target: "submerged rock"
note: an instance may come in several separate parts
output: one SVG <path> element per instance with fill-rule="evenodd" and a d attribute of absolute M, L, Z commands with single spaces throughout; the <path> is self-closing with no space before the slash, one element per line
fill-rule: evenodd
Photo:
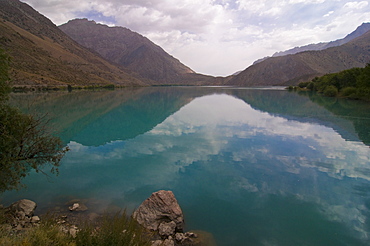
<path fill-rule="evenodd" d="M 71 206 L 69 206 L 69 210 L 72 211 L 80 211 L 80 212 L 88 210 L 87 206 L 83 204 L 77 203 L 73 203 L 73 205 Z"/>

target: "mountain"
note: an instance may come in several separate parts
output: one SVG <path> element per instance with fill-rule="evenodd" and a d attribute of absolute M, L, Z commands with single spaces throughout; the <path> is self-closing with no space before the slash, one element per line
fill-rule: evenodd
<path fill-rule="evenodd" d="M 362 35 L 369 31 L 370 31 L 370 23 L 363 23 L 363 24 L 356 28 L 356 30 L 346 36 L 345 38 L 336 40 L 337 41 L 326 42 L 315 44 L 310 44 L 305 46 L 297 47 L 281 52 L 277 52 L 273 54 L 273 57 L 280 56 L 282 56 L 290 54 L 294 54 L 305 51 L 314 50 L 321 50 L 326 49 L 332 47 L 339 46 L 349 42 L 354 39 L 361 36 Z"/>
<path fill-rule="evenodd" d="M 155 85 L 161 84 L 183 84 L 216 83 L 215 78 L 208 76 L 197 74 L 178 60 L 167 53 L 160 47 L 145 37 L 124 27 L 111 27 L 84 19 L 75 19 L 58 27 L 77 42 L 82 45 L 98 53 L 103 57 L 112 63 L 121 65 L 137 73 L 143 78 Z"/>
<path fill-rule="evenodd" d="M 247 86 L 283 85 L 293 85 L 303 81 L 308 81 L 317 76 L 337 72 L 355 67 L 363 67 L 370 62 L 370 31 L 351 41 L 339 46 L 328 48 L 324 50 L 314 51 L 306 51 L 291 55 L 272 57 L 268 58 L 261 62 L 251 66 L 232 78 L 227 83 L 228 85 Z"/>
<path fill-rule="evenodd" d="M 295 54 L 301 52 L 315 50 L 321 50 L 342 45 L 349 42 L 354 39 L 361 36 L 362 35 L 369 31 L 370 31 L 370 23 L 364 23 L 357 27 L 356 30 L 349 34 L 345 37 L 344 38 L 329 42 L 324 42 L 315 44 L 311 44 L 303 46 L 297 47 L 284 51 L 277 52 L 272 55 L 272 57 L 282 56 L 286 55 Z M 264 57 L 254 62 L 253 64 L 256 64 L 270 57 Z"/>
<path fill-rule="evenodd" d="M 6 51 L 12 58 L 11 67 L 11 77 L 13 84 L 18 85 L 32 86 L 39 85 L 58 86 L 70 84 L 71 85 L 93 85 L 116 84 L 126 86 L 132 86 L 145 85 L 133 72 L 110 63 L 97 54 L 80 45 L 69 37 L 48 19 L 28 5 L 17 0 L 0 0 L 0 47 Z"/>

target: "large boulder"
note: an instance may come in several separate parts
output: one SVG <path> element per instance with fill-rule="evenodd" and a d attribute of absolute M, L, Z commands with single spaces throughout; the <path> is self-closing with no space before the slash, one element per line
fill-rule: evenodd
<path fill-rule="evenodd" d="M 36 223 L 38 223 L 40 220 L 38 216 L 34 216 L 34 212 L 37 206 L 38 205 L 34 202 L 30 200 L 26 199 L 22 199 L 12 204 L 4 210 L 11 226 L 20 230 L 23 228 L 29 227 Z"/>
<path fill-rule="evenodd" d="M 35 202 L 27 199 L 22 199 L 10 205 L 7 209 L 8 212 L 19 218 L 23 218 L 27 217 L 31 218 L 32 217 L 37 206 Z"/>
<path fill-rule="evenodd" d="M 173 222 L 176 224 L 174 232 L 183 232 L 184 224 L 184 217 L 181 209 L 172 191 L 161 190 L 154 193 L 139 206 L 137 210 L 134 211 L 133 216 L 137 221 L 141 225 L 146 228 L 153 231 L 158 231 L 159 227 L 163 222 L 161 229 L 164 227 L 168 227 L 168 223 Z"/>
<path fill-rule="evenodd" d="M 199 239 L 197 234 L 190 232 L 184 233 L 184 217 L 181 209 L 172 191 L 167 191 L 161 190 L 154 193 L 147 199 L 134 211 L 133 216 L 134 219 L 145 228 L 154 232 L 153 237 L 152 246 L 172 246 L 176 245 L 189 246 L 204 245 L 201 239 Z"/>

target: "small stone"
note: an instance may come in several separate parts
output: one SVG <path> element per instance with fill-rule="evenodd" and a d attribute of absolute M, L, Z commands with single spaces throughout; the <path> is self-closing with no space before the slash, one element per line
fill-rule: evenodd
<path fill-rule="evenodd" d="M 189 234 L 193 234 L 195 233 L 190 233 L 186 232 L 188 233 L 176 233 L 175 236 L 175 240 L 179 243 L 181 244 L 192 245 L 193 241 L 189 235 Z"/>
<path fill-rule="evenodd" d="M 176 233 L 175 236 L 175 240 L 179 242 L 181 242 L 187 237 L 183 234 L 185 233 Z"/>
<path fill-rule="evenodd" d="M 33 216 L 30 221 L 32 223 L 36 223 L 40 222 L 40 218 L 37 216 Z"/>
<path fill-rule="evenodd" d="M 193 238 L 198 238 L 198 235 L 192 232 L 186 232 L 185 235 L 186 237 Z"/>
<path fill-rule="evenodd" d="M 77 226 L 73 225 L 69 230 L 70 235 L 74 238 L 76 237 L 78 230 Z"/>
<path fill-rule="evenodd" d="M 174 241 L 170 239 L 165 239 L 167 240 L 164 240 L 162 245 L 165 246 L 174 246 L 175 245 Z"/>
<path fill-rule="evenodd" d="M 176 227 L 176 223 L 174 221 L 170 221 L 172 222 L 166 223 L 164 222 L 159 225 L 158 230 L 159 234 L 163 237 L 167 237 L 173 235 L 174 235 Z"/>
<path fill-rule="evenodd" d="M 75 211 L 80 207 L 79 203 L 74 203 L 73 205 L 69 207 L 70 212 L 71 211 Z"/>
<path fill-rule="evenodd" d="M 61 232 L 66 234 L 69 233 L 69 228 L 68 228 L 65 226 L 59 226 L 60 233 Z"/>
<path fill-rule="evenodd" d="M 152 242 L 151 246 L 162 246 L 163 241 L 161 240 L 156 240 Z"/>
<path fill-rule="evenodd" d="M 78 212 L 86 211 L 88 209 L 86 205 L 78 203 L 74 203 L 73 205 L 69 207 L 69 210 L 72 211 L 80 211 Z"/>

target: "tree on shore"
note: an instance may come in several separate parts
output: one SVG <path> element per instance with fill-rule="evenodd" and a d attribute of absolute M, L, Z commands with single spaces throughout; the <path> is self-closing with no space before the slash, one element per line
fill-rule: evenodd
<path fill-rule="evenodd" d="M 346 70 L 336 73 L 327 74 L 323 76 L 314 78 L 311 82 L 302 82 L 297 85 L 301 88 L 304 88 L 322 93 L 326 96 L 334 97 L 337 96 L 355 99 L 360 99 L 370 101 L 370 64 L 368 64 L 363 68 L 354 68 Z"/>
<path fill-rule="evenodd" d="M 9 90 L 7 82 L 9 80 L 8 71 L 10 59 L 0 48 L 0 192 L 13 189 L 19 188 L 21 179 L 27 175 L 32 168 L 37 172 L 41 171 L 45 165 L 51 165 L 51 172 L 57 172 L 59 164 L 67 149 L 63 147 L 61 140 L 57 137 L 53 135 L 51 131 L 47 128 L 48 122 L 43 118 L 37 118 L 31 115 L 22 113 L 16 108 L 9 106 L 7 101 Z"/>

